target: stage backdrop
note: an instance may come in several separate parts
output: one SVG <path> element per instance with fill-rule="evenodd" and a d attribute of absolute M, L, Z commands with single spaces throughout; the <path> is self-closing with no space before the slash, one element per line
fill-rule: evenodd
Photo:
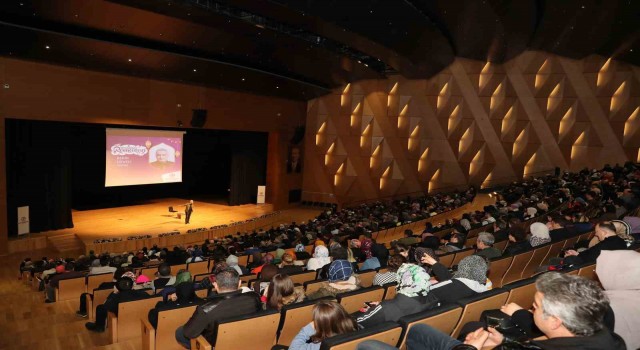
<path fill-rule="evenodd" d="M 157 130 L 106 128 L 105 187 L 149 184 L 182 182 L 183 137 L 184 131 L 173 131 Z"/>
<path fill-rule="evenodd" d="M 183 139 L 183 144 L 187 152 L 179 156 L 182 160 L 182 182 L 105 187 L 106 163 L 105 159 L 106 125 L 6 119 L 7 169 L 7 189 L 8 215 L 12 218 L 17 217 L 17 207 L 30 206 L 31 233 L 73 227 L 72 209 L 80 210 L 126 206 L 144 202 L 156 198 L 178 198 L 199 200 L 208 198 L 225 199 L 232 205 L 255 203 L 257 186 L 265 184 L 268 134 L 264 132 L 255 132 L 197 129 L 188 129 Z M 11 219 L 8 225 L 10 235 L 17 235 L 17 222 Z"/>

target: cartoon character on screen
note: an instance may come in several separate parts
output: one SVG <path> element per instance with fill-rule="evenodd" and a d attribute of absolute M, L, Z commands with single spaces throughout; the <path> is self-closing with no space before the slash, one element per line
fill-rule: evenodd
<path fill-rule="evenodd" d="M 167 145 L 163 143 L 161 143 L 150 148 L 149 153 L 149 164 L 157 168 L 161 168 L 162 169 L 173 166 L 175 162 L 176 153 L 175 149 L 171 146 Z"/>

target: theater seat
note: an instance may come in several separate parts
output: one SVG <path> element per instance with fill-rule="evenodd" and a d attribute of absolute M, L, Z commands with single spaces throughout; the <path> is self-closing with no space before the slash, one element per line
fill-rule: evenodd
<path fill-rule="evenodd" d="M 230 350 L 241 349 L 264 350 L 270 350 L 274 344 L 277 331 L 280 319 L 280 314 L 276 309 L 254 314 L 235 317 L 223 320 L 218 323 L 217 330 L 217 337 L 215 347 L 216 350 Z M 212 345 L 208 343 L 204 337 L 201 336 L 191 340 L 191 348 L 205 350 L 212 349 Z"/>
<path fill-rule="evenodd" d="M 155 307 L 156 303 L 162 300 L 161 296 L 120 303 L 118 304 L 118 317 L 113 313 L 109 312 L 107 319 L 107 327 L 109 330 L 110 343 L 115 343 L 134 338 L 138 338 L 142 335 L 140 324 L 142 317 L 146 318 L 150 309 Z"/>
<path fill-rule="evenodd" d="M 505 304 L 508 296 L 508 292 L 500 287 L 483 293 L 480 293 L 474 296 L 461 299 L 456 303 L 464 308 L 461 317 L 452 333 L 452 337 L 457 338 L 462 328 L 467 322 L 479 320 L 482 312 L 485 310 L 498 309 Z"/>
<path fill-rule="evenodd" d="M 142 346 L 142 350 L 180 350 L 184 348 L 175 340 L 175 330 L 186 323 L 193 314 L 197 306 L 193 305 L 188 307 L 162 311 L 158 313 L 157 329 L 150 324 L 146 315 L 141 318 Z"/>
<path fill-rule="evenodd" d="M 319 300 L 331 300 L 334 298 L 328 297 L 316 300 L 297 303 L 285 306 L 281 310 L 281 316 L 278 333 L 277 344 L 288 347 L 293 339 L 299 332 L 302 328 L 312 321 L 312 312 L 313 308 Z"/>
<path fill-rule="evenodd" d="M 377 340 L 392 346 L 396 347 L 399 341 L 402 331 L 402 327 L 398 324 L 394 322 L 385 322 L 370 328 L 358 330 L 354 332 L 339 335 L 325 339 L 321 344 L 320 350 L 354 350 L 358 344 L 366 340 Z"/>
<path fill-rule="evenodd" d="M 343 306 L 348 313 L 353 313 L 357 311 L 364 306 L 364 302 L 373 301 L 382 301 L 384 296 L 384 288 L 377 286 L 367 288 L 345 293 L 338 294 L 337 297 L 338 302 Z"/>
<path fill-rule="evenodd" d="M 528 309 L 533 305 L 534 297 L 536 290 L 535 283 L 538 276 L 514 282 L 504 286 L 502 288 L 509 291 L 509 295 L 505 304 L 511 303 L 515 303 L 521 306 L 526 309 Z"/>
<path fill-rule="evenodd" d="M 399 319 L 398 322 L 403 328 L 399 350 L 406 350 L 406 337 L 410 329 L 417 324 L 426 324 L 447 334 L 451 334 L 461 316 L 463 309 L 460 305 L 453 303 L 448 303 L 433 309 L 405 316 Z"/>
<path fill-rule="evenodd" d="M 367 270 L 358 272 L 359 277 L 361 282 L 361 286 L 365 288 L 370 287 L 373 285 L 373 280 L 376 274 L 377 274 L 376 270 Z"/>

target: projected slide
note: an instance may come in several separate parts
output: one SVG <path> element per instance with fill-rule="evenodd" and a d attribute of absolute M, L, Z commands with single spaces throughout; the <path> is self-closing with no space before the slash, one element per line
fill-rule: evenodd
<path fill-rule="evenodd" d="M 105 187 L 165 183 L 182 182 L 183 131 L 168 131 L 133 129 L 123 129 L 107 128 L 106 133 L 106 164 Z"/>

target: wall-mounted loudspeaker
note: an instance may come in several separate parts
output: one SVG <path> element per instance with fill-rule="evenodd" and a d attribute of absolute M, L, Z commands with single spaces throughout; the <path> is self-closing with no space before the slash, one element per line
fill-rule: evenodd
<path fill-rule="evenodd" d="M 207 110 L 201 109 L 194 109 L 193 111 L 192 118 L 190 124 L 192 127 L 197 128 L 201 128 L 205 125 L 207 117 Z"/>

